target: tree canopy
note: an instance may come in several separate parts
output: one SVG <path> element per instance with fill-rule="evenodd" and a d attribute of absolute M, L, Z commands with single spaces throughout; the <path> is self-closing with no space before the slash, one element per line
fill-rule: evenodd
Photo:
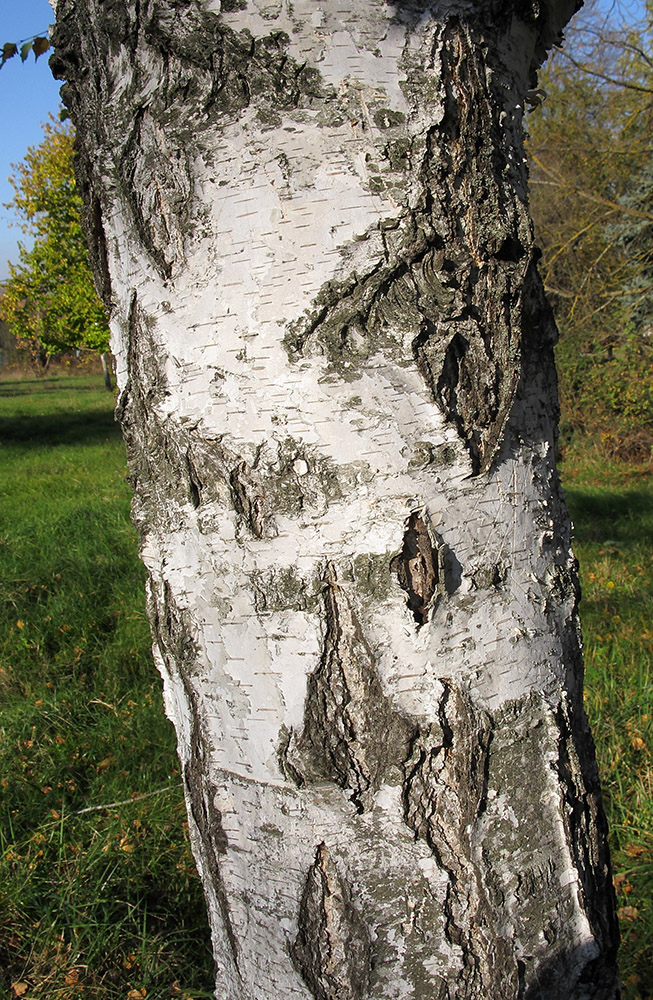
<path fill-rule="evenodd" d="M 109 331 L 105 310 L 96 293 L 88 263 L 88 253 L 81 225 L 81 199 L 76 187 L 73 169 L 73 131 L 69 124 L 51 120 L 44 126 L 44 138 L 40 145 L 29 149 L 23 162 L 15 167 L 11 182 L 16 193 L 9 205 L 21 218 L 23 231 L 34 239 L 32 248 L 19 244 L 19 264 L 10 264 L 10 275 L 0 307 L 1 314 L 19 339 L 38 344 L 48 355 L 72 348 L 88 348 L 102 353 L 108 350 Z"/>

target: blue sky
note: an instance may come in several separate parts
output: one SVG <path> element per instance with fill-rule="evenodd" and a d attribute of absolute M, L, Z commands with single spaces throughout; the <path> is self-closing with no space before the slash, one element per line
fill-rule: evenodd
<path fill-rule="evenodd" d="M 33 53 L 23 65 L 18 56 L 7 62 L 0 72 L 0 282 L 7 277 L 7 259 L 17 260 L 16 240 L 24 238 L 17 226 L 9 227 L 15 218 L 3 205 L 11 199 L 13 191 L 8 181 L 12 164 L 22 161 L 29 146 L 38 145 L 42 137 L 41 126 L 50 113 L 57 114 L 60 106 L 59 93 L 60 82 L 53 79 L 47 61 L 50 53 L 45 53 L 35 64 Z M 48 0 L 0 0 L 0 43 L 7 41 L 17 42 L 45 32 L 54 19 L 53 12 Z"/>

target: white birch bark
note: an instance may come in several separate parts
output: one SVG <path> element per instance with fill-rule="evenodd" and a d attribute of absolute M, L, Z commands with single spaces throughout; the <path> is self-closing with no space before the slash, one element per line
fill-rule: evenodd
<path fill-rule="evenodd" d="M 59 0 L 54 59 L 79 136 L 79 169 L 98 284 L 111 310 L 112 339 L 142 552 L 149 574 L 149 608 L 167 712 L 177 728 L 193 847 L 208 899 L 220 1000 L 332 1000 L 616 998 L 614 906 L 597 777 L 583 708 L 576 577 L 566 512 L 554 468 L 556 397 L 552 352 L 555 328 L 537 276 L 521 138 L 523 103 L 535 70 L 573 11 L 573 2 L 316 0 Z"/>

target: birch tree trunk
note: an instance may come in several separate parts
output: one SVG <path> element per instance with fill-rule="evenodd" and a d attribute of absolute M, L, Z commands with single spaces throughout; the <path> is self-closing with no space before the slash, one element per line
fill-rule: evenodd
<path fill-rule="evenodd" d="M 574 9 L 574 0 L 443 0 L 439 4 L 377 0 L 58 0 L 54 64 L 78 133 L 78 167 L 97 282 L 110 311 L 120 393 L 118 411 L 127 444 L 136 518 L 149 577 L 149 612 L 168 713 L 177 729 L 194 851 L 206 891 L 215 951 L 218 1000 L 483 1000 L 616 998 L 615 926 L 605 830 L 592 745 L 582 706 L 582 666 L 570 526 L 554 466 L 557 407 L 552 351 L 556 330 L 536 269 L 522 138 L 522 111 L 537 68 Z"/>

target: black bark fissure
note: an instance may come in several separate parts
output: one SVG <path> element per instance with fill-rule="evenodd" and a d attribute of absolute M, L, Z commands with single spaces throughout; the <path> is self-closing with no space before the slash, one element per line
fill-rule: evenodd
<path fill-rule="evenodd" d="M 283 734 L 280 747 L 280 763 L 284 773 L 300 787 L 318 781 L 331 781 L 349 792 L 351 800 L 360 812 L 369 806 L 388 766 L 404 759 L 412 726 L 392 708 L 389 698 L 384 693 L 377 672 L 373 654 L 365 639 L 356 616 L 341 585 L 337 583 L 335 569 L 329 564 L 325 575 L 324 604 L 326 633 L 319 664 L 308 679 L 302 732 Z"/>
<path fill-rule="evenodd" d="M 315 859 L 307 875 L 298 915 L 298 934 L 290 951 L 293 961 L 316 1000 L 362 1000 L 367 995 L 371 960 L 370 936 L 364 921 L 352 902 L 350 889 L 337 870 L 328 848 L 323 843 L 318 846 Z"/>

